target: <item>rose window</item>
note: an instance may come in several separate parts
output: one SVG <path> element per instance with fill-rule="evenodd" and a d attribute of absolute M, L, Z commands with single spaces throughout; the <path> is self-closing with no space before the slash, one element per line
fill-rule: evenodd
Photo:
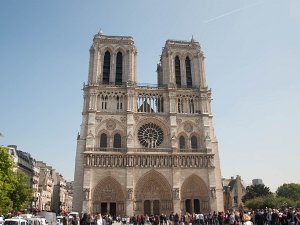
<path fill-rule="evenodd" d="M 141 126 L 138 131 L 138 139 L 143 146 L 147 148 L 155 148 L 159 146 L 163 141 L 163 137 L 164 135 L 162 130 L 157 124 L 153 123 L 148 123 Z"/>

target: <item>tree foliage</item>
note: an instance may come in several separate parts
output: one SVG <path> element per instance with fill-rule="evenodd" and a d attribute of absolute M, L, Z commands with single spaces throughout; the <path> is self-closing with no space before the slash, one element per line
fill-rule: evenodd
<path fill-rule="evenodd" d="M 269 195 L 267 196 L 257 197 L 246 201 L 245 206 L 250 209 L 257 210 L 255 209 L 273 208 L 292 207 L 296 207 L 297 203 L 287 198 L 281 197 L 277 197 L 273 195 Z"/>
<path fill-rule="evenodd" d="M 269 188 L 262 184 L 257 184 L 259 185 L 255 185 L 247 186 L 246 189 L 246 193 L 243 197 L 242 200 L 244 203 L 249 200 L 252 199 L 259 197 L 262 197 L 272 195 L 272 193 Z"/>
<path fill-rule="evenodd" d="M 20 210 L 27 206 L 32 197 L 32 193 L 31 189 L 28 188 L 28 178 L 23 174 L 18 172 L 14 174 L 14 178 L 13 183 L 14 188 L 10 193 L 10 198 L 13 202 L 13 209 L 18 210 Z"/>
<path fill-rule="evenodd" d="M 292 183 L 286 184 L 286 183 L 278 187 L 278 188 L 276 192 L 277 196 L 282 197 L 283 197 L 296 201 L 300 201 L 300 184 Z"/>
<path fill-rule="evenodd" d="M 25 175 L 17 172 L 13 172 L 13 163 L 10 156 L 7 152 L 5 148 L 0 147 L 0 213 L 7 213 L 13 210 L 18 210 L 23 209 L 23 207 L 27 205 L 29 200 L 31 199 L 31 189 L 28 187 L 26 179 L 27 179 Z"/>

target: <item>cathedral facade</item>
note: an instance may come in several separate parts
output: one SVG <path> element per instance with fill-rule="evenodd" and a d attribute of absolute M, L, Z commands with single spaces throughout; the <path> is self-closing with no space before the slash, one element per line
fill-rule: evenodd
<path fill-rule="evenodd" d="M 169 214 L 173 212 L 182 213 L 204 213 L 223 210 L 223 198 L 219 157 L 217 140 L 215 136 L 212 122 L 211 101 L 211 92 L 206 83 L 206 79 L 203 53 L 198 42 L 193 39 L 188 41 L 167 40 L 163 49 L 157 69 L 157 85 L 139 85 L 136 81 L 136 59 L 137 51 L 132 37 L 124 36 L 109 36 L 98 33 L 94 37 L 90 52 L 88 81 L 83 88 L 84 101 L 83 105 L 81 129 L 77 139 L 73 204 L 73 211 L 117 215 L 131 215 L 146 214 L 150 215 Z"/>

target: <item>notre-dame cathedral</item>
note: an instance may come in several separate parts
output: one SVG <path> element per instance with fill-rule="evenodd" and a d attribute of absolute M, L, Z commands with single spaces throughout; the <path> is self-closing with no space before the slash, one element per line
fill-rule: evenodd
<path fill-rule="evenodd" d="M 83 105 L 81 129 L 77 139 L 73 204 L 73 211 L 117 215 L 131 215 L 146 214 L 151 215 L 176 213 L 204 213 L 223 210 L 223 199 L 218 144 L 212 123 L 211 100 L 211 91 L 207 86 L 205 73 L 204 56 L 199 44 L 194 38 L 190 41 L 167 40 L 161 54 L 160 62 L 157 66 L 157 85 L 141 85 L 136 82 L 136 61 L 137 51 L 132 37 L 126 36 L 110 36 L 99 33 L 94 36 L 93 43 L 90 49 L 90 57 L 87 83 L 83 86 Z"/>

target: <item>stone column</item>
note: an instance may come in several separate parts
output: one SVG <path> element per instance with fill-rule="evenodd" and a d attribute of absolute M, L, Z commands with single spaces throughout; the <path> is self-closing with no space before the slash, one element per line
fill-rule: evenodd
<path fill-rule="evenodd" d="M 111 68 L 110 79 L 110 83 L 115 83 L 116 75 L 116 53 L 113 53 L 111 57 Z"/>
<path fill-rule="evenodd" d="M 185 63 L 185 59 L 184 57 L 180 57 L 180 65 L 181 81 L 181 86 L 185 87 L 187 85 L 186 82 L 186 74 Z"/>
<path fill-rule="evenodd" d="M 201 76 L 200 83 L 200 87 L 203 88 L 207 87 L 206 80 L 205 68 L 204 61 L 205 58 L 202 54 L 199 58 L 199 64 L 201 69 L 200 70 L 200 78 Z"/>
<path fill-rule="evenodd" d="M 127 81 L 134 81 L 133 78 L 133 64 L 132 66 L 133 60 L 133 55 L 132 50 L 128 50 L 127 53 L 128 51 L 128 71 L 127 75 L 128 77 Z"/>
<path fill-rule="evenodd" d="M 90 53 L 89 65 L 88 80 L 88 84 L 92 83 L 93 77 L 93 69 L 94 57 L 94 53 L 95 51 L 94 46 L 91 46 L 90 51 L 89 49 Z"/>

